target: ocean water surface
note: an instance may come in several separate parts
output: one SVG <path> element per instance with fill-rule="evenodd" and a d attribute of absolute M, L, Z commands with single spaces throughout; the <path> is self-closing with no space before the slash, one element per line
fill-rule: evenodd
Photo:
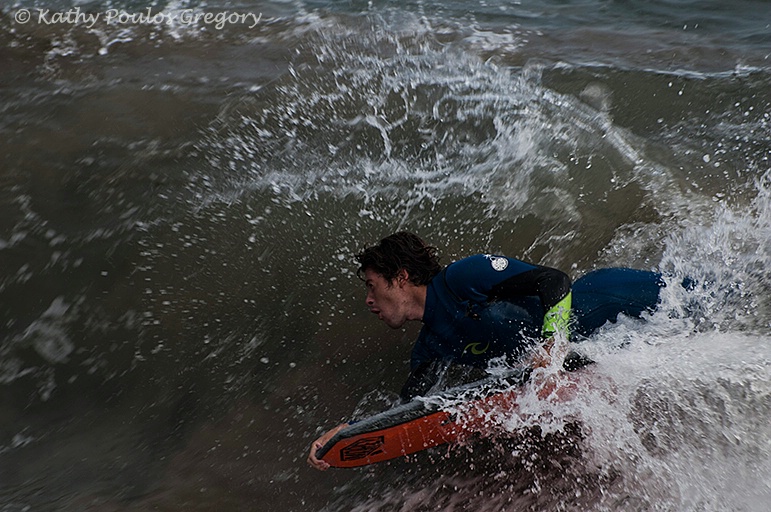
<path fill-rule="evenodd" d="M 771 3 L 762 1 L 612 0 L 482 1 L 42 1 L 0 0 L 0 511 L 280 510 L 285 511 L 475 511 L 578 510 L 765 511 L 771 501 Z M 410 349 L 419 325 L 392 332 L 367 313 L 352 254 L 398 229 L 414 230 L 439 248 L 444 263 L 478 252 L 495 252 L 561 268 L 575 278 L 599 266 L 626 266 L 663 271 L 673 284 L 691 278 L 694 288 L 667 287 L 659 311 L 642 321 L 625 319 L 606 327 L 579 347 L 596 361 L 576 399 L 566 402 L 540 401 L 526 388 L 517 412 L 499 411 L 504 436 L 356 470 L 312 471 L 305 463 L 309 445 L 322 431 L 351 416 L 365 397 L 387 401 L 406 378 Z"/>

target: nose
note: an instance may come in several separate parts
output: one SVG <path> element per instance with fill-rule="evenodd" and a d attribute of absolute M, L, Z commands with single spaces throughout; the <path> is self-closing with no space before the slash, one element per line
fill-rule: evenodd
<path fill-rule="evenodd" d="M 368 292 L 365 298 L 365 303 L 368 307 L 372 307 L 374 304 L 374 299 L 372 296 L 371 292 L 368 291 Z"/>

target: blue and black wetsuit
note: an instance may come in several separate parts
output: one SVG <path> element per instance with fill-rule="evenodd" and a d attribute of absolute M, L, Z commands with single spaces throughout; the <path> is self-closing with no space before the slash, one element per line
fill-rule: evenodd
<path fill-rule="evenodd" d="M 569 328 L 577 336 L 586 336 L 609 320 L 614 322 L 620 313 L 638 317 L 644 310 L 655 310 L 662 281 L 660 275 L 650 272 L 628 269 L 602 269 L 586 275 L 571 286 L 570 278 L 562 271 L 501 256 L 480 254 L 451 263 L 428 283 L 423 326 L 412 352 L 410 377 L 402 390 L 402 398 L 407 399 L 427 391 L 436 379 L 435 362 L 448 362 L 485 368 L 490 359 L 502 356 L 521 358 L 538 340 L 558 332 L 570 337 Z"/>

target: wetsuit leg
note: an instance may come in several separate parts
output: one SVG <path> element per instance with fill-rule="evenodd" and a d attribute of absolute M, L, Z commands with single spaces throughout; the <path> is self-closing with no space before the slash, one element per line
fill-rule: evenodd
<path fill-rule="evenodd" d="M 639 318 L 644 311 L 653 312 L 659 303 L 659 292 L 665 285 L 660 274 L 653 272 L 624 268 L 607 268 L 594 271 L 573 282 L 573 303 L 574 325 L 571 333 L 580 337 L 589 335 L 607 322 L 616 322 L 619 314 Z"/>

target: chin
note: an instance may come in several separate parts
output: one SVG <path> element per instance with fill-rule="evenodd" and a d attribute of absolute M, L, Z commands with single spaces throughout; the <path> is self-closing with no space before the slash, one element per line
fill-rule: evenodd
<path fill-rule="evenodd" d="M 384 320 L 387 326 L 393 329 L 398 329 L 402 327 L 405 323 L 405 321 L 397 322 Z"/>

